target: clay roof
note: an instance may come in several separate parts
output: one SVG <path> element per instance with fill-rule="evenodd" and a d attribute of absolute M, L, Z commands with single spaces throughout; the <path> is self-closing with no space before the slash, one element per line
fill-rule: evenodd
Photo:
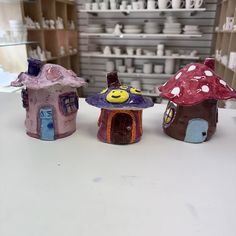
<path fill-rule="evenodd" d="M 145 108 L 151 107 L 154 105 L 151 99 L 142 96 L 142 94 L 140 90 L 132 87 L 130 86 L 121 85 L 118 79 L 117 73 L 116 72 L 112 72 L 107 75 L 107 77 L 108 87 L 106 88 L 100 93 L 90 97 L 86 98 L 86 102 L 91 105 L 95 106 L 99 108 L 111 109 L 128 110 L 141 110 Z M 120 102 L 115 101 L 119 99 L 119 97 L 124 98 Z"/>
<path fill-rule="evenodd" d="M 179 105 L 191 105 L 196 104 L 208 99 L 222 100 L 226 100 L 232 98 L 236 98 L 236 91 L 227 85 L 225 81 L 220 78 L 211 68 L 204 64 L 197 63 L 193 63 L 186 66 L 177 72 L 172 78 L 159 88 L 162 97 L 164 97 L 170 100 Z"/>
<path fill-rule="evenodd" d="M 86 82 L 81 78 L 77 77 L 77 76 L 73 71 L 65 69 L 65 68 L 59 65 L 51 64 L 46 64 L 42 66 L 41 70 L 37 76 L 32 76 L 25 72 L 20 74 L 19 75 L 17 79 L 11 83 L 11 85 L 17 87 L 26 86 L 27 88 L 36 89 L 46 88 L 51 86 L 58 85 L 68 86 L 75 87 L 80 87 L 86 85 Z"/>

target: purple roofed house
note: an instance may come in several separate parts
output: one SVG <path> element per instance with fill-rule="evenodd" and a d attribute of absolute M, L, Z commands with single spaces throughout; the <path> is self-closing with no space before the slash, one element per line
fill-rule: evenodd
<path fill-rule="evenodd" d="M 85 81 L 77 76 L 73 71 L 65 69 L 61 66 L 53 64 L 48 64 L 42 65 L 42 61 L 30 59 L 29 62 L 28 72 L 22 73 L 18 76 L 17 80 L 13 81 L 11 85 L 16 87 L 25 86 L 22 90 L 23 107 L 26 109 L 26 116 L 25 125 L 27 134 L 38 139 L 51 141 L 56 139 L 65 137 L 71 135 L 76 129 L 76 119 L 77 111 L 79 107 L 78 100 L 77 88 L 86 85 Z"/>

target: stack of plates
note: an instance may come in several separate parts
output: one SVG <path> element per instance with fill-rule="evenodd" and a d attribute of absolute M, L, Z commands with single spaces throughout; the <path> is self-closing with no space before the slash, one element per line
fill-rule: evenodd
<path fill-rule="evenodd" d="M 87 33 L 103 33 L 104 29 L 103 31 L 103 26 L 100 24 L 90 24 L 88 28 L 86 30 Z"/>
<path fill-rule="evenodd" d="M 144 25 L 144 33 L 151 34 L 156 34 L 160 33 L 161 29 L 159 24 L 155 22 L 146 22 Z"/>
<path fill-rule="evenodd" d="M 184 34 L 190 35 L 201 34 L 200 30 L 199 32 L 199 27 L 196 25 L 185 25 L 184 29 L 182 30 L 184 30 Z"/>
<path fill-rule="evenodd" d="M 131 34 L 138 34 L 142 32 L 142 29 L 140 25 L 125 25 L 123 31 L 124 33 Z"/>
<path fill-rule="evenodd" d="M 163 32 L 165 34 L 181 34 L 181 24 L 179 23 L 174 22 L 170 23 L 164 23 L 164 27 Z"/>

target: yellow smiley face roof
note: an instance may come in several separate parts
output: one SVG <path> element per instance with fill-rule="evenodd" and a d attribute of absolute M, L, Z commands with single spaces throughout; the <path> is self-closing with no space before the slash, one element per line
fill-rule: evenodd
<path fill-rule="evenodd" d="M 134 88 L 130 86 L 121 86 L 121 85 L 118 79 L 117 74 L 116 72 L 112 72 L 107 75 L 108 85 L 108 87 L 104 89 L 98 94 L 87 98 L 86 101 L 89 104 L 100 108 L 115 109 L 138 109 L 140 110 L 146 108 L 151 107 L 154 105 L 151 99 L 143 97 L 142 94 L 141 90 Z"/>

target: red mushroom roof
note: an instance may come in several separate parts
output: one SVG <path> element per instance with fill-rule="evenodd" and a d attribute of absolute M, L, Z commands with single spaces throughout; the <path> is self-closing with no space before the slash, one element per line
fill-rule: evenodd
<path fill-rule="evenodd" d="M 195 63 L 186 66 L 179 71 L 167 82 L 158 89 L 161 91 L 161 96 L 166 98 L 170 100 L 179 105 L 191 105 L 196 104 L 208 99 L 222 100 L 226 100 L 232 98 L 236 98 L 236 91 L 227 85 L 226 82 L 216 75 L 214 71 L 209 67 L 203 64 Z"/>

